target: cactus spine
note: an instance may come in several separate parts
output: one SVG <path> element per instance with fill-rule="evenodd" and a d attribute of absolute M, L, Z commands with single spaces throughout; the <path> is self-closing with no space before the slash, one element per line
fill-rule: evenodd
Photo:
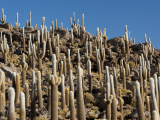
<path fill-rule="evenodd" d="M 42 96 L 41 83 L 41 72 L 39 70 L 37 73 L 37 90 L 38 88 L 37 92 L 38 90 L 37 96 L 38 94 L 38 106 L 39 108 L 43 108 L 43 100 Z"/>
<path fill-rule="evenodd" d="M 25 103 L 25 96 L 23 92 L 21 92 L 20 95 L 20 120 L 26 120 L 26 116 Z"/>
<path fill-rule="evenodd" d="M 8 109 L 8 120 L 16 120 L 16 116 L 14 103 L 15 97 L 15 92 L 13 87 L 10 87 L 8 91 L 9 102 L 8 106 L 9 104 Z"/>

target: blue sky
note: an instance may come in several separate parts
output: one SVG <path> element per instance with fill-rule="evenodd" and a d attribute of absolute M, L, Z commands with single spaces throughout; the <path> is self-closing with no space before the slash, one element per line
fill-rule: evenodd
<path fill-rule="evenodd" d="M 79 19 L 80 26 L 82 22 L 82 14 L 84 14 L 84 24 L 86 31 L 92 33 L 90 34 L 96 35 L 96 28 L 98 27 L 102 30 L 106 27 L 106 34 L 109 40 L 114 37 L 123 36 L 125 32 L 125 25 L 127 25 L 128 29 L 131 33 L 131 38 L 135 38 L 136 44 L 141 41 L 141 43 L 145 42 L 144 35 L 146 33 L 148 38 L 150 38 L 153 45 L 156 49 L 160 49 L 160 36 L 159 38 L 160 30 L 160 1 L 158 0 L 153 1 L 149 0 L 116 0 L 87 0 L 48 0 L 26 0 L 28 1 L 22 0 L 7 0 L 9 1 L 2 0 L 0 4 L 0 12 L 3 7 L 6 18 L 6 23 L 10 23 L 15 27 L 16 17 L 16 13 L 19 12 L 19 19 L 20 27 L 26 27 L 26 20 L 30 20 L 29 19 L 30 10 L 32 14 L 31 17 L 31 26 L 35 26 L 37 24 L 39 29 L 42 22 L 42 17 L 45 17 L 45 23 L 48 31 L 51 24 L 51 22 L 57 20 L 58 25 L 60 25 L 62 21 L 64 29 L 68 27 L 70 31 L 70 17 L 73 17 L 73 12 L 75 12 L 75 20 Z M 1 19 L 1 13 L 0 16 Z"/>

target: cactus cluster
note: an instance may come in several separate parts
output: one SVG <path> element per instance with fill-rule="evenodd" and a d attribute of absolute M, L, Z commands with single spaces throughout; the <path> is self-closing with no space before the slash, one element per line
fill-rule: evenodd
<path fill-rule="evenodd" d="M 16 120 L 17 119 L 24 120 L 29 119 L 33 120 L 38 119 L 47 119 L 56 120 L 60 119 L 81 120 L 99 119 L 116 120 L 130 119 L 130 118 L 142 120 L 146 119 L 159 120 L 160 98 L 160 64 L 158 58 L 159 56 L 151 43 L 151 40 L 145 35 L 145 43 L 139 43 L 139 52 L 134 52 L 135 42 L 135 37 L 132 42 L 130 30 L 128 33 L 127 24 L 125 27 L 125 36 L 113 38 L 114 42 L 112 40 L 107 40 L 106 32 L 106 28 L 102 31 L 97 28 L 97 35 L 93 37 L 87 33 L 86 33 L 84 25 L 84 14 L 82 14 L 82 25 L 79 24 L 79 19 L 75 20 L 75 13 L 73 13 L 73 22 L 71 17 L 70 19 L 71 30 L 63 28 L 63 24 L 61 21 L 61 25 L 57 26 L 57 19 L 51 24 L 49 33 L 45 24 L 45 17 L 42 17 L 42 24 L 40 28 L 38 28 L 36 23 L 35 28 L 31 28 L 31 11 L 28 23 L 28 19 L 25 26 L 29 28 L 18 28 L 19 25 L 18 20 L 18 13 L 14 29 L 12 29 L 12 33 L 7 34 L 7 33 L 1 30 L 1 50 L 2 56 L 4 65 L 0 67 L 0 119 Z M 12 35 L 16 29 L 22 37 L 21 41 L 17 41 Z M 2 16 L 1 23 L 5 25 L 6 17 L 2 8 Z M 60 31 L 66 32 L 69 35 L 64 39 Z M 137 109 L 138 117 L 132 116 L 132 112 L 135 112 Z M 16 68 L 8 72 L 7 67 L 13 68 L 14 65 Z M 20 44 L 23 40 L 23 45 L 17 45 L 15 48 L 15 42 Z M 5 114 L 5 108 L 6 110 L 8 114 Z M 17 55 L 18 50 L 21 52 Z M 144 111 L 148 111 L 147 115 Z M 8 37 L 10 40 L 6 41 Z"/>

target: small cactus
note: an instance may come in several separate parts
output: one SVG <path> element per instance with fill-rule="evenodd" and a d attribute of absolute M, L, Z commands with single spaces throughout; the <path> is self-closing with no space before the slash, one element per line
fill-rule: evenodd
<path fill-rule="evenodd" d="M 5 24 L 6 20 L 6 15 L 4 15 L 4 9 L 2 7 L 2 19 L 0 19 L 0 22 L 3 24 Z"/>
<path fill-rule="evenodd" d="M 17 30 L 19 25 L 20 27 L 20 23 L 18 23 L 18 13 L 17 11 L 17 16 L 15 24 L 15 27 Z"/>

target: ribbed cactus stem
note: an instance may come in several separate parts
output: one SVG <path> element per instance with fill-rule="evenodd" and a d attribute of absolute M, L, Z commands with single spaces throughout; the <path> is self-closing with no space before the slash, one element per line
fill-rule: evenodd
<path fill-rule="evenodd" d="M 20 92 L 20 120 L 26 120 L 26 116 L 25 103 L 25 96 L 23 92 Z"/>
<path fill-rule="evenodd" d="M 5 111 L 4 110 L 5 106 L 3 102 L 4 100 L 3 99 L 4 95 L 3 97 L 4 94 L 0 91 L 0 117 L 2 118 L 4 115 Z"/>
<path fill-rule="evenodd" d="M 101 107 L 103 110 L 104 106 L 104 86 L 102 81 L 100 81 L 101 93 L 101 105 L 102 105 Z"/>
<path fill-rule="evenodd" d="M 84 14 L 82 14 L 82 27 L 84 27 Z"/>
<path fill-rule="evenodd" d="M 159 118 L 159 117 L 156 110 L 155 109 L 152 113 L 152 120 L 158 120 Z"/>
<path fill-rule="evenodd" d="M 41 72 L 39 70 L 37 73 L 37 90 L 38 94 L 37 92 L 38 98 L 38 106 L 39 108 L 43 108 L 43 100 L 42 95 L 41 82 Z"/>
<path fill-rule="evenodd" d="M 143 107 L 142 103 L 142 99 L 140 93 L 140 86 L 138 81 L 135 82 L 136 92 L 137 106 L 138 116 L 139 120 L 144 120 L 145 119 Z"/>
<path fill-rule="evenodd" d="M 92 61 L 88 60 L 88 75 L 89 87 L 89 92 L 92 93 L 92 82 L 91 69 L 91 62 Z"/>
<path fill-rule="evenodd" d="M 10 87 L 8 91 L 9 102 L 8 106 L 9 104 L 8 109 L 8 120 L 16 120 L 15 106 L 14 104 L 15 96 L 15 92 L 13 87 Z"/>
<path fill-rule="evenodd" d="M 118 83 L 116 71 L 115 67 L 113 67 L 113 72 L 114 78 L 114 82 L 115 86 L 114 84 L 115 94 L 119 93 L 118 92 Z"/>
<path fill-rule="evenodd" d="M 70 91 L 73 91 L 74 93 L 74 85 L 72 75 L 72 70 L 70 68 L 69 73 L 69 77 L 70 87 Z"/>
<path fill-rule="evenodd" d="M 98 61 L 98 69 L 99 79 L 101 79 L 101 64 L 99 59 Z"/>
<path fill-rule="evenodd" d="M 125 69 L 123 67 L 123 74 L 122 78 L 123 82 L 123 89 L 126 89 L 126 78 Z"/>
<path fill-rule="evenodd" d="M 65 77 L 67 73 L 66 72 L 66 57 L 64 55 L 63 62 L 63 71 Z"/>
<path fill-rule="evenodd" d="M 74 45 L 73 37 L 74 37 L 73 33 L 73 29 L 71 27 L 71 45 Z"/>
<path fill-rule="evenodd" d="M 15 84 L 16 90 L 15 88 L 16 93 L 15 98 L 15 104 L 18 104 L 19 103 L 19 99 L 20 89 L 20 79 L 19 74 L 16 74 L 16 79 Z"/>
<path fill-rule="evenodd" d="M 117 120 L 117 101 L 114 88 L 113 76 L 111 74 L 110 76 L 110 80 L 111 90 L 111 94 L 113 97 L 111 107 L 111 119 L 113 120 Z"/>
<path fill-rule="evenodd" d="M 52 56 L 52 75 L 54 75 L 55 77 L 56 73 L 56 55 L 54 53 Z"/>
<path fill-rule="evenodd" d="M 69 106 L 69 87 L 68 87 L 66 88 L 65 89 L 65 95 L 66 101 L 66 105 Z"/>
<path fill-rule="evenodd" d="M 75 111 L 74 98 L 74 93 L 75 92 L 71 91 L 69 93 L 69 102 L 70 116 L 70 120 L 75 120 L 76 119 L 75 116 Z"/>
<path fill-rule="evenodd" d="M 81 64 L 80 63 L 80 52 L 78 48 L 77 50 L 77 63 Z"/>
<path fill-rule="evenodd" d="M 146 96 L 146 112 L 147 110 L 150 114 L 150 101 L 149 96 Z"/>
<path fill-rule="evenodd" d="M 157 74 L 155 74 L 153 75 L 154 79 L 155 91 L 155 95 L 158 107 L 159 105 L 159 98 L 158 88 L 157 84 L 158 86 L 157 81 L 158 81 L 157 78 Z"/>
<path fill-rule="evenodd" d="M 62 95 L 61 93 L 62 97 L 62 109 L 64 109 L 66 105 L 65 96 L 65 88 L 64 81 L 65 83 L 64 79 L 64 75 L 62 73 L 61 78 L 61 89 Z"/>
<path fill-rule="evenodd" d="M 49 85 L 48 90 L 48 106 L 47 104 L 48 110 L 48 117 L 51 118 L 51 87 Z"/>
<path fill-rule="evenodd" d="M 70 49 L 68 49 L 68 71 L 69 69 L 69 65 L 71 61 L 70 60 Z"/>
<path fill-rule="evenodd" d="M 58 78 L 57 76 L 53 76 L 52 74 L 51 79 L 51 120 L 58 120 L 58 86 L 61 82 L 61 78 L 60 77 Z"/>
<path fill-rule="evenodd" d="M 28 20 L 26 20 L 26 27 L 28 27 Z"/>
<path fill-rule="evenodd" d="M 78 83 L 77 94 L 77 114 L 78 120 L 85 120 L 86 119 L 85 112 L 83 95 L 82 80 L 82 75 L 81 71 L 82 71 L 80 66 L 79 65 L 77 69 L 78 77 L 77 75 L 78 79 Z"/>
<path fill-rule="evenodd" d="M 32 70 L 32 87 L 31 100 L 31 120 L 34 120 L 36 116 L 36 111 L 35 113 L 36 108 L 35 95 L 35 72 L 36 71 Z"/>
<path fill-rule="evenodd" d="M 28 83 L 25 83 L 25 106 L 28 107 L 29 105 L 29 88 Z"/>
<path fill-rule="evenodd" d="M 24 26 L 22 30 L 23 30 L 23 51 L 26 52 L 25 41 L 25 37 L 24 30 Z"/>
<path fill-rule="evenodd" d="M 106 99 L 104 99 L 104 102 L 106 106 L 106 118 L 107 120 L 111 120 L 111 105 L 113 97 L 114 96 L 110 95 L 110 83 L 106 83 Z"/>
<path fill-rule="evenodd" d="M 143 81 L 142 72 L 142 66 L 139 66 L 139 79 L 140 85 L 143 85 Z"/>

